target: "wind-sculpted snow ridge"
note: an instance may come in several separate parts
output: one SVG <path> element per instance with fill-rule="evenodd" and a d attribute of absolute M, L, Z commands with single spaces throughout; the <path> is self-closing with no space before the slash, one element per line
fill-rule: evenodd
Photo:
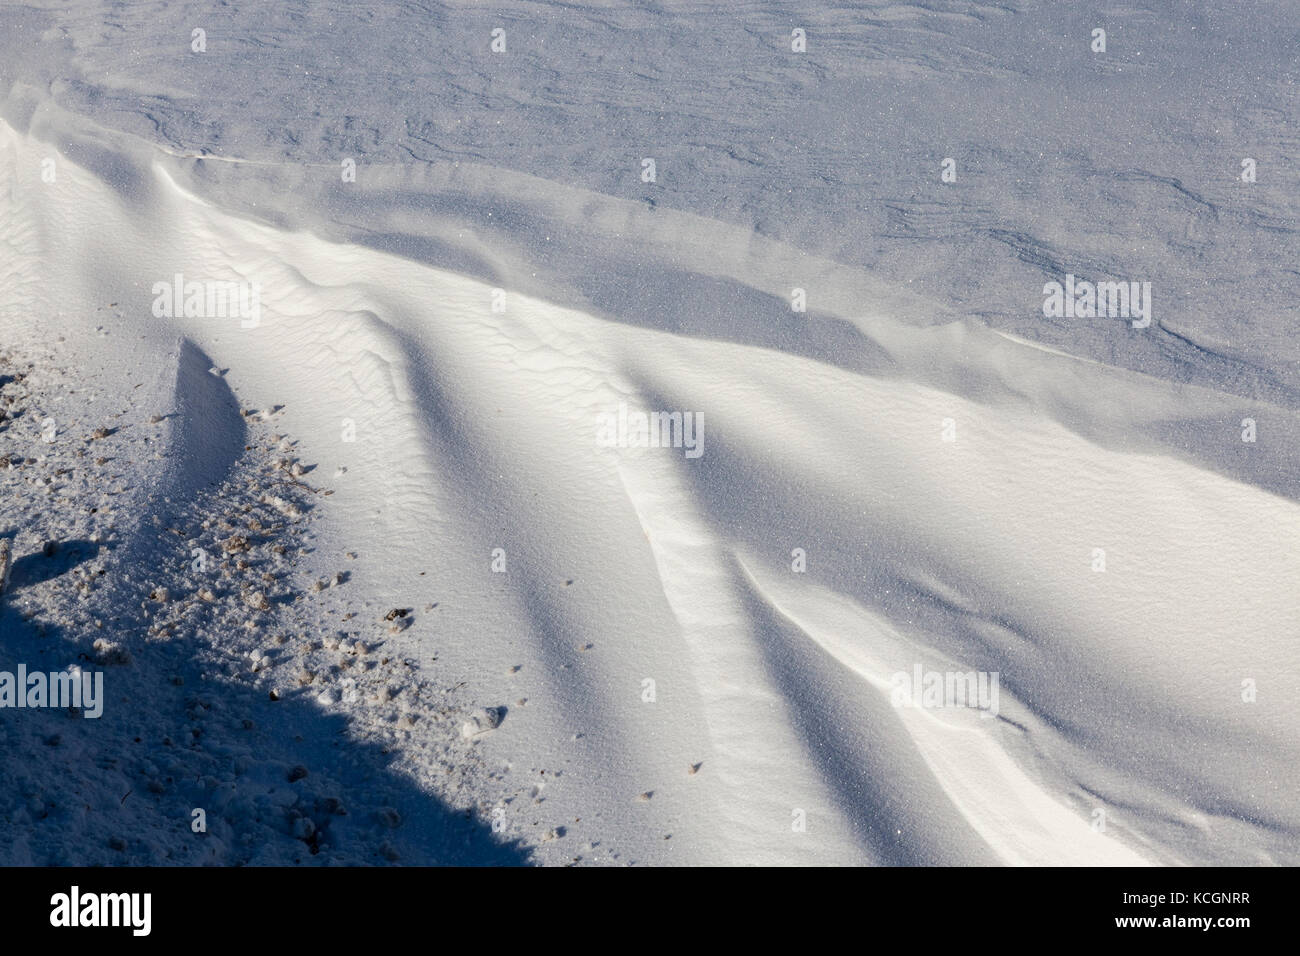
<path fill-rule="evenodd" d="M 391 0 L 363 5 L 322 2 L 195 4 L 180 0 L 110 6 L 35 0 L 3 12 L 0 85 L 38 89 L 43 99 L 184 156 L 201 157 L 204 176 L 232 176 L 222 206 L 338 217 L 379 169 L 401 167 L 407 211 L 428 209 L 416 182 L 421 170 L 476 164 L 704 217 L 858 269 L 1021 338 L 1118 366 L 1295 407 L 1299 351 L 1281 321 L 1300 291 L 1296 270 L 1300 213 L 1288 65 L 1300 11 L 1286 0 L 1200 5 L 1141 0 L 1106 7 L 1104 53 L 1089 46 L 1101 13 L 1075 4 L 879 0 L 851 5 L 570 3 Z M 1036 306 L 1042 285 L 1075 275 L 1157 281 L 1154 324 L 1147 334 L 1122 333 L 1113 322 L 1044 321 Z M 313 184 L 334 183 L 333 202 L 323 208 L 296 191 L 258 198 L 250 178 L 285 165 Z M 403 256 L 482 252 L 463 242 L 450 251 L 423 229 L 397 229 Z M 358 163 L 357 190 L 341 189 L 337 170 L 347 157 Z M 655 184 L 642 183 L 640 163 L 649 156 L 658 164 Z M 807 42 L 799 54 L 790 48 L 796 20 Z M 936 175 L 945 158 L 954 160 L 955 182 Z M 505 53 L 491 50 L 493 29 L 504 30 Z M 204 52 L 191 50 L 193 30 L 204 30 Z M 1247 158 L 1258 168 L 1252 182 L 1240 178 Z M 541 235 L 532 268 L 550 254 Z"/>
<path fill-rule="evenodd" d="M 1107 11 L 1113 55 L 1087 55 L 1088 11 L 940 0 L 827 9 L 808 15 L 809 50 L 791 56 L 789 10 L 758 3 L 692 7 L 506 5 L 487 15 L 467 4 L 126 5 L 104 10 L 39 2 L 8 12 L 0 43 L 0 402 L 0 534 L 17 560 L 0 605 L 5 660 L 88 661 L 108 671 L 104 718 L 0 710 L 12 785 L 0 827 L 13 861 L 117 863 L 1295 864 L 1300 861 L 1300 713 L 1294 703 L 1300 503 L 1294 340 L 1280 323 L 1295 290 L 1290 114 L 1258 107 L 1243 82 L 1283 97 L 1287 80 L 1256 70 L 1283 57 L 1294 10 L 1261 1 L 1224 16 L 1133 4 Z M 1049 315 L 1044 284 L 1156 279 L 1151 315 Z M 1238 179 L 1243 138 L 1268 177 Z M 487 42 L 502 22 L 513 59 L 494 59 Z M 95 765 L 73 800 L 54 781 Z M 203 56 L 177 42 L 207 26 Z"/>
<path fill-rule="evenodd" d="M 1276 688 L 1294 673 L 1298 510 L 1288 452 L 1272 440 L 1240 449 L 1243 417 L 1294 434 L 1290 410 L 1083 361 L 961 319 L 864 273 L 713 220 L 473 166 L 376 170 L 348 201 L 312 191 L 301 170 L 227 168 L 163 153 L 50 107 L 27 111 L 28 133 L 5 128 L 6 240 L 25 253 L 6 268 L 29 313 L 6 312 L 5 333 L 95 347 L 117 388 L 123 362 L 182 371 L 168 405 L 192 410 L 167 447 L 200 464 L 176 487 L 190 525 L 217 506 L 200 488 L 241 467 L 219 448 L 244 422 L 235 409 L 263 409 L 294 443 L 285 463 L 272 439 L 266 468 L 304 482 L 285 507 L 311 512 L 311 543 L 295 559 L 309 598 L 289 602 L 288 660 L 327 687 L 302 700 L 301 746 L 324 749 L 323 721 L 392 755 L 389 801 L 363 791 L 373 827 L 415 826 L 407 840 L 317 819 L 324 791 L 285 804 L 285 837 L 306 848 L 326 822 L 339 833 L 339 855 L 426 863 L 450 855 L 443 802 L 478 814 L 478 861 L 521 840 L 538 862 L 1294 863 L 1300 812 L 1289 778 L 1297 756 L 1297 711 Z M 162 303 L 177 277 L 258 289 L 256 310 L 203 318 Z M 637 412 L 679 413 L 687 441 L 640 448 L 627 431 Z M 965 700 L 926 697 L 931 674 L 972 676 Z M 200 797 L 163 790 L 150 811 L 184 821 Z M 246 638 L 205 630 L 214 648 L 275 658 L 262 643 Z M 305 223 L 286 182 L 320 198 L 324 211 Z M 818 291 L 808 313 L 789 312 L 789 287 L 801 281 Z M 410 663 L 437 670 L 434 682 L 390 676 Z M 40 159 L 58 149 L 58 180 L 40 183 Z M 375 675 L 327 656 L 386 660 Z M 130 629 L 111 639 L 127 647 L 148 637 Z M 226 209 L 260 203 L 257 220 Z M 144 557 L 114 573 L 138 577 Z M 235 586 L 243 608 L 263 604 Z M 330 783 L 359 785 L 334 767 Z"/>
<path fill-rule="evenodd" d="M 431 608 L 377 608 L 352 596 L 357 553 L 319 552 L 313 526 L 320 503 L 334 494 L 282 426 L 283 407 L 240 408 L 222 368 L 179 329 L 144 324 L 125 298 L 91 305 L 75 278 L 83 258 L 48 255 L 80 232 L 72 216 L 52 215 L 69 233 L 23 228 L 46 210 L 8 202 L 4 207 L 14 254 L 6 260 L 0 367 L 0 538 L 11 561 L 0 587 L 0 737 L 4 742 L 0 839 L 6 865 L 516 863 L 527 860 L 515 839 L 492 833 L 492 809 L 517 795 L 471 782 L 492 779 L 463 730 L 484 709 L 439 671 L 436 652 L 396 653 L 389 641 Z M 68 708 L 44 690 L 14 711 L 14 673 L 85 675 L 98 690 Z M 10 198 L 30 186 L 15 160 L 0 166 L 0 189 Z M 65 197 L 91 197 L 69 166 Z"/>

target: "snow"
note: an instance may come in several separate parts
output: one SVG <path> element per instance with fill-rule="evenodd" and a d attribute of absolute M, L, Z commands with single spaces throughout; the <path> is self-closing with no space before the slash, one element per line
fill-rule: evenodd
<path fill-rule="evenodd" d="M 1282 319 L 1295 299 L 1296 198 L 1289 69 L 1296 10 L 1272 0 L 1198 10 L 1132 1 L 1109 9 L 949 0 L 863 6 L 388 3 L 102 5 L 40 1 L 0 9 L 0 454 L 0 546 L 12 547 L 10 582 L 0 595 L 0 669 L 102 669 L 108 697 L 102 718 L 0 708 L 0 859 L 7 863 L 1296 864 L 1300 576 L 1296 346 Z M 1151 283 L 1152 323 L 1044 316 L 1042 289 L 1069 276 Z M 893 675 L 922 672 L 998 674 L 998 708 L 895 707 Z M 677 413 L 700 426 L 698 446 L 598 437 L 619 411 Z M 224 295 L 239 314 L 186 317 L 187 281 Z M 1094 27 L 1107 28 L 1107 53 L 1088 50 Z"/>

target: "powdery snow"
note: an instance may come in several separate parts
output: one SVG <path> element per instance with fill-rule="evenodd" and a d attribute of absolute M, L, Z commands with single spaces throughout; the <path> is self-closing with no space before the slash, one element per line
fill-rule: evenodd
<path fill-rule="evenodd" d="M 1294 346 L 1277 332 L 1296 202 L 1275 179 L 1247 195 L 1236 178 L 1239 147 L 1205 132 L 1223 103 L 1161 88 L 1157 66 L 1188 59 L 1212 27 L 1234 44 L 1291 12 L 1256 3 L 1234 23 L 1160 18 L 1142 5 L 1111 12 L 1113 57 L 1090 58 L 1084 16 L 1025 5 L 903 4 L 809 13 L 810 52 L 792 57 L 785 8 L 502 7 L 375 5 L 323 13 L 161 4 L 152 13 L 39 3 L 1 12 L 12 57 L 0 93 L 0 540 L 12 546 L 12 576 L 0 599 L 0 667 L 102 669 L 109 698 L 96 721 L 57 710 L 0 710 L 0 842 L 6 863 L 1295 864 L 1300 713 L 1290 692 L 1300 674 Z M 1072 270 L 1152 281 L 1157 322 L 1044 320 L 1038 290 Z M 1095 104 L 1160 88 L 1163 121 L 1144 105 L 1084 144 L 1003 105 L 1009 87 L 1077 119 L 1066 92 L 1081 83 Z M 899 674 L 996 673 L 997 707 L 899 706 Z M 693 415 L 701 453 L 598 438 L 620 409 Z M 258 293 L 256 314 L 199 318 L 157 292 L 189 280 Z M 1275 171 L 1288 147 L 1284 112 L 1253 109 L 1240 120 Z M 1189 292 L 1205 275 L 1220 278 L 1242 314 L 1221 320 Z M 1054 189 L 1088 211 L 1054 219 L 1039 207 Z M 1205 68 L 1229 88 L 1243 68 L 1219 53 Z M 416 23 L 441 37 L 419 57 L 403 38 Z M 1133 207 L 1148 217 L 1147 248 L 1124 226 Z M 486 44 L 500 17 L 510 52 L 494 60 Z M 960 155 L 959 181 L 940 186 L 939 160 Z M 661 182 L 640 181 L 641 158 L 654 155 Z M 190 52 L 190 29 L 207 25 L 207 52 Z M 1138 138 L 1128 159 L 1111 161 L 1106 147 Z"/>

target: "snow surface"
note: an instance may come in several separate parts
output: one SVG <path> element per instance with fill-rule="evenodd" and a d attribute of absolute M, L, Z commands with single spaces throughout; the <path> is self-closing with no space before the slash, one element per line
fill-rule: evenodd
<path fill-rule="evenodd" d="M 1294 42 L 1300 11 L 1284 3 L 1085 5 L 945 0 L 821 7 L 770 3 L 96 3 L 36 2 L 0 5 L 0 468 L 0 537 L 13 543 L 13 577 L 0 598 L 0 667 L 100 668 L 109 691 L 103 718 L 0 709 L 0 859 L 7 863 L 1248 864 L 1300 862 L 1298 351 L 1285 319 L 1298 293 Z M 1154 320 L 1043 318 L 1042 286 L 1067 275 L 1152 282 Z M 895 708 L 891 676 L 915 667 L 1000 674 L 999 710 Z M 259 284 L 261 320 L 156 317 L 153 288 L 175 276 Z M 598 422 L 620 406 L 703 415 L 703 454 L 599 444 Z M 1107 29 L 1107 52 L 1089 50 L 1092 28 Z"/>

